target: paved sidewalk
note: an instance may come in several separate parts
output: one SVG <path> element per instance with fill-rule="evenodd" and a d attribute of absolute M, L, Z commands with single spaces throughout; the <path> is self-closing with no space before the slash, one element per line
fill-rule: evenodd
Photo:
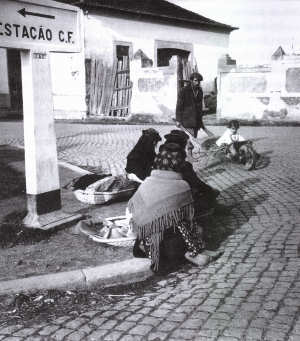
<path fill-rule="evenodd" d="M 196 164 L 203 178 L 221 191 L 220 202 L 233 207 L 229 216 L 215 216 L 208 224 L 208 242 L 217 242 L 225 251 L 222 257 L 204 269 L 199 269 L 186 264 L 177 272 L 169 274 L 162 280 L 151 285 L 146 285 L 142 292 L 131 292 L 127 297 L 121 297 L 117 303 L 93 307 L 76 318 L 68 315 L 33 325 L 20 323 L 10 327 L 0 327 L 0 339 L 32 340 L 142 340 L 265 341 L 296 341 L 300 339 L 300 260 L 299 256 L 300 234 L 299 208 L 300 204 L 300 130 L 296 127 L 241 127 L 241 134 L 254 140 L 255 146 L 262 156 L 258 170 L 248 172 L 230 164 L 205 167 L 205 162 Z M 59 159 L 78 165 L 93 165 L 109 171 L 119 172 L 124 168 L 125 156 L 140 134 L 142 126 L 123 126 L 64 124 L 56 124 Z M 22 144 L 21 123 L 6 123 L 2 127 L 3 132 L 0 143 Z M 171 128 L 166 126 L 156 126 L 163 135 Z M 220 134 L 224 127 L 210 127 L 214 133 Z"/>

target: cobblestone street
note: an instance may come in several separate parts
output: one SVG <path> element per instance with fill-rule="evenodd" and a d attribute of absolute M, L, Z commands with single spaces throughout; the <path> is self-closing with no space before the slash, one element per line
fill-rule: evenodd
<path fill-rule="evenodd" d="M 77 317 L 67 316 L 33 325 L 20 323 L 13 326 L 0 326 L 0 340 L 88 340 L 135 341 L 145 340 L 250 341 L 300 341 L 300 221 L 299 217 L 300 197 L 300 130 L 296 127 L 241 127 L 241 135 L 253 140 L 255 148 L 262 155 L 257 169 L 249 172 L 233 164 L 207 164 L 203 161 L 194 164 L 202 178 L 221 191 L 220 203 L 232 208 L 229 215 L 212 217 L 209 222 L 208 233 L 225 253 L 217 261 L 202 269 L 186 264 L 177 272 L 170 273 L 164 279 L 145 286 L 141 294 L 129 293 L 119 299 L 118 303 L 96 306 L 91 306 L 91 310 Z M 58 159 L 76 165 L 97 167 L 104 172 L 119 173 L 123 171 L 127 154 L 140 135 L 143 126 L 56 123 Z M 23 145 L 22 122 L 1 122 L 0 144 Z M 173 126 L 154 126 L 164 136 Z M 224 127 L 210 126 L 210 130 L 219 135 L 223 132 Z"/>

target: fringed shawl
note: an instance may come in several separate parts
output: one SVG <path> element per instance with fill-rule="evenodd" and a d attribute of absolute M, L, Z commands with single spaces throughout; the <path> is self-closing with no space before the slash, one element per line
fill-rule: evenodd
<path fill-rule="evenodd" d="M 151 239 L 151 247 L 150 247 L 154 268 L 157 270 L 159 258 L 159 245 L 163 238 L 163 235 L 166 230 L 177 225 L 184 220 L 191 222 L 194 215 L 194 211 L 192 194 L 188 183 L 183 180 L 180 174 L 173 171 L 159 170 L 153 170 L 150 175 L 140 186 L 137 191 L 128 203 L 129 210 L 132 215 L 132 224 L 133 230 L 137 235 L 138 239 L 143 240 L 148 237 Z"/>

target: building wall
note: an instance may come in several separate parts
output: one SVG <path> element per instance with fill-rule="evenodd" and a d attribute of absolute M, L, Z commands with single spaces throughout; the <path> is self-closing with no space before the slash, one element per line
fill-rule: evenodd
<path fill-rule="evenodd" d="M 261 120 L 300 121 L 300 58 L 296 56 L 289 56 L 279 60 L 273 61 L 268 65 L 264 66 L 221 68 L 219 73 L 218 86 L 219 90 L 218 95 L 218 106 L 217 113 L 219 119 L 225 119 L 236 118 L 250 120 Z"/>
<path fill-rule="evenodd" d="M 7 58 L 6 49 L 2 48 L 0 48 L 0 108 L 9 108 L 10 106 L 9 86 L 8 81 L 8 75 Z"/>
<path fill-rule="evenodd" d="M 172 26 L 164 24 L 159 24 L 119 18 L 113 18 L 108 16 L 93 14 L 89 14 L 86 18 L 85 31 L 86 41 L 85 45 L 88 55 L 90 51 L 96 50 L 96 46 L 100 48 L 110 49 L 111 45 L 109 42 L 110 38 L 116 40 L 133 42 L 133 54 L 140 48 L 151 59 L 155 60 L 155 40 L 162 40 L 179 43 L 190 43 L 194 45 L 194 57 L 204 76 L 209 76 L 213 73 L 216 77 L 217 67 L 217 61 L 216 57 L 218 58 L 227 51 L 229 43 L 229 34 L 204 31 L 176 26 Z"/>
<path fill-rule="evenodd" d="M 177 57 L 172 57 L 169 67 L 163 67 L 141 68 L 141 60 L 135 60 L 131 62 L 132 78 L 133 84 L 131 105 L 130 107 L 131 117 L 141 114 L 143 115 L 147 115 L 150 120 L 157 122 L 171 122 L 174 115 L 177 97 Z"/>
<path fill-rule="evenodd" d="M 57 119 L 82 119 L 86 117 L 85 88 L 85 76 L 84 53 L 51 53 L 50 62 L 51 66 L 52 88 L 53 99 L 54 117 Z"/>
<path fill-rule="evenodd" d="M 86 58 L 91 58 L 95 57 L 99 58 L 110 66 L 112 65 L 114 56 L 114 44 L 117 42 L 125 42 L 131 45 L 133 56 L 138 50 L 142 50 L 153 63 L 152 71 L 140 69 L 136 66 L 131 70 L 131 78 L 133 82 L 133 89 L 131 110 L 132 114 L 153 112 L 158 117 L 163 113 L 169 116 L 171 111 L 174 113 L 176 103 L 177 87 L 177 81 L 171 80 L 170 76 L 167 71 L 156 67 L 158 41 L 169 43 L 172 48 L 180 47 L 191 46 L 191 53 L 189 58 L 193 65 L 197 64 L 198 70 L 202 75 L 204 79 L 203 84 L 204 90 L 208 92 L 214 89 L 214 81 L 217 75 L 217 65 L 219 57 L 227 52 L 229 41 L 229 34 L 204 31 L 167 25 L 120 18 L 114 18 L 107 16 L 94 13 L 89 13 L 85 18 L 85 52 Z M 171 95 L 167 96 L 161 96 L 157 93 L 150 98 L 150 94 L 143 94 L 142 98 L 146 99 L 148 95 L 148 102 L 142 101 L 134 96 L 141 96 L 142 91 L 139 90 L 136 81 L 147 78 L 153 78 L 160 79 L 164 78 L 163 84 L 169 84 L 169 88 L 163 90 L 164 94 L 168 89 Z M 141 106 L 139 103 L 145 103 Z"/>
<path fill-rule="evenodd" d="M 52 85 L 53 103 L 54 115 L 55 119 L 82 119 L 86 117 L 87 112 L 86 99 L 85 64 L 84 35 L 84 17 L 81 10 L 78 9 L 78 17 L 81 34 L 81 51 L 78 53 L 56 53 L 52 52 L 50 58 Z"/>

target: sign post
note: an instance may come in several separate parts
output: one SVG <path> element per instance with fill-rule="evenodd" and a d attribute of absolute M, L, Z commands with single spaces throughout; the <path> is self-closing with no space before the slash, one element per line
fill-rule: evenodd
<path fill-rule="evenodd" d="M 28 213 L 23 222 L 27 227 L 48 229 L 79 217 L 61 212 L 61 198 L 58 167 L 56 140 L 54 124 L 51 77 L 49 56 L 51 51 L 70 52 L 80 52 L 79 13 L 76 8 L 50 1 L 40 0 L 38 5 L 34 0 L 21 1 L 1 0 L 0 5 L 0 47 L 21 49 L 24 133 L 25 161 L 27 204 Z"/>

